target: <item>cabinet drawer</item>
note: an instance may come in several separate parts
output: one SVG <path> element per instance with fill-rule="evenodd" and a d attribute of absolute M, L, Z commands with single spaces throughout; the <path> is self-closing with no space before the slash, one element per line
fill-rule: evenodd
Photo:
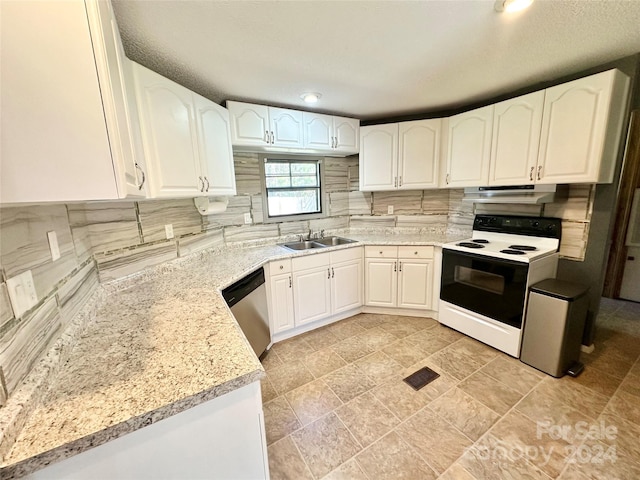
<path fill-rule="evenodd" d="M 331 252 L 330 251 L 331 263 L 333 264 L 353 260 L 357 260 L 362 258 L 362 247 L 353 247 L 351 248 L 343 249 Z"/>
<path fill-rule="evenodd" d="M 272 276 L 291 272 L 291 259 L 283 259 L 285 260 L 273 261 L 270 264 L 270 276 Z"/>
<path fill-rule="evenodd" d="M 397 258 L 398 250 L 398 246 L 365 246 L 365 258 Z"/>
<path fill-rule="evenodd" d="M 329 267 L 330 259 L 329 253 L 325 253 L 323 254 L 318 254 L 305 256 L 292 259 L 292 267 L 295 272 L 303 270 L 325 266 Z"/>
<path fill-rule="evenodd" d="M 428 259 L 433 258 L 434 252 L 434 246 L 398 246 L 398 257 L 407 259 L 408 258 L 426 258 Z"/>

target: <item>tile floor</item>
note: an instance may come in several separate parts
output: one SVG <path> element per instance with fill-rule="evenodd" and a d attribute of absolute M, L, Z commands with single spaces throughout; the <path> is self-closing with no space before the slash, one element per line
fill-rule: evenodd
<path fill-rule="evenodd" d="M 556 379 L 539 372 L 517 360 L 425 318 L 362 314 L 274 345 L 263 363 L 268 375 L 262 384 L 271 479 L 473 479 L 635 479 L 640 477 L 640 304 L 603 299 L 593 354 L 581 356 L 587 367 L 580 377 Z M 424 365 L 436 370 L 441 376 L 420 391 L 415 391 L 401 379 Z"/>

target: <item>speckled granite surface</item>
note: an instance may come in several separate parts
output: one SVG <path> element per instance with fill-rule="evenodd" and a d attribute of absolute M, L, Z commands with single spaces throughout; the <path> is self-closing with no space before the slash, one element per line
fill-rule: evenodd
<path fill-rule="evenodd" d="M 99 287 L 99 306 L 93 310 L 93 317 L 79 338 L 73 340 L 73 349 L 67 353 L 53 380 L 46 382 L 49 387 L 33 408 L 25 409 L 26 423 L 14 445 L 2 461 L 2 478 L 18 477 L 165 418 L 260 379 L 265 373 L 218 291 L 252 270 L 273 259 L 319 253 L 330 249 L 301 252 L 291 252 L 274 244 L 250 248 L 227 248 L 193 255 Z M 462 237 L 437 234 L 404 235 L 383 233 L 344 232 L 358 243 L 336 249 L 371 244 L 439 245 Z"/>

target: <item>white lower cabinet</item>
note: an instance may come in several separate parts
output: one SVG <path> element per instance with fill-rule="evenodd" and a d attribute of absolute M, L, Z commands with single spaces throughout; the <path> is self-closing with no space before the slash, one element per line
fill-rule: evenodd
<path fill-rule="evenodd" d="M 339 316 L 362 307 L 363 286 L 362 246 L 346 249 L 271 262 L 269 266 L 269 302 L 270 322 L 272 337 L 282 334 L 318 321 L 345 318 Z"/>
<path fill-rule="evenodd" d="M 433 267 L 434 247 L 428 246 L 367 246 L 365 250 L 365 305 L 376 307 L 419 309 L 432 309 L 433 289 Z"/>

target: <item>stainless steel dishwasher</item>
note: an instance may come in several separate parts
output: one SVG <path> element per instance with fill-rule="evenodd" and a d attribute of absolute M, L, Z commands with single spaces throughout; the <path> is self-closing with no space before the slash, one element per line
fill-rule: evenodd
<path fill-rule="evenodd" d="M 265 283 L 264 269 L 262 267 L 233 284 L 222 291 L 223 297 L 228 305 L 254 351 L 259 358 L 263 355 L 270 342 L 270 335 Z"/>

